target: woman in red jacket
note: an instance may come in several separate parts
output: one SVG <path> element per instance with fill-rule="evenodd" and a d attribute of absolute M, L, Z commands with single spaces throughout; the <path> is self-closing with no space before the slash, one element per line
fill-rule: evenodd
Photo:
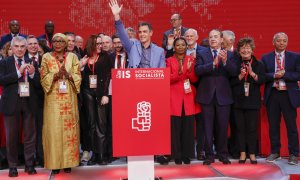
<path fill-rule="evenodd" d="M 190 158 L 193 158 L 195 154 L 194 149 L 194 115 L 200 112 L 200 108 L 199 104 L 196 104 L 195 99 L 196 90 L 192 83 L 196 82 L 198 78 L 197 77 L 194 72 L 195 59 L 191 56 L 186 55 L 187 45 L 187 41 L 181 37 L 174 40 L 174 56 L 167 59 L 167 65 L 170 69 L 171 91 L 170 95 L 171 99 L 171 154 L 174 159 L 176 164 L 190 164 Z"/>

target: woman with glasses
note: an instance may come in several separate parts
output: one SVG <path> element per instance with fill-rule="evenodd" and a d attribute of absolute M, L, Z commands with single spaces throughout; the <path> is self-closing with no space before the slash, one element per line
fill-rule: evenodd
<path fill-rule="evenodd" d="M 44 106 L 43 142 L 45 168 L 52 169 L 52 174 L 58 174 L 62 168 L 67 173 L 71 173 L 71 167 L 75 167 L 79 165 L 79 119 L 77 103 L 77 94 L 80 91 L 81 77 L 78 58 L 75 54 L 64 52 L 67 45 L 67 39 L 65 35 L 57 32 L 52 39 L 53 47 L 53 51 L 45 54 L 42 59 L 40 74 L 41 78 L 41 84 L 45 93 Z"/>
<path fill-rule="evenodd" d="M 200 112 L 200 105 L 195 103 L 196 88 L 191 84 L 198 80 L 198 79 L 194 71 L 195 59 L 191 56 L 186 55 L 187 46 L 187 42 L 184 38 L 180 37 L 175 39 L 173 44 L 174 50 L 174 56 L 167 59 L 166 66 L 170 68 L 170 78 L 171 84 L 170 88 L 171 106 L 171 154 L 175 161 L 175 164 L 190 164 L 190 158 L 193 158 L 195 154 L 194 147 L 194 123 L 195 119 L 194 115 Z"/>
<path fill-rule="evenodd" d="M 83 109 L 85 110 L 85 114 L 88 126 L 87 131 L 88 137 L 87 141 L 89 142 L 87 146 L 83 148 L 83 154 L 82 161 L 88 161 L 86 165 L 93 165 L 98 164 L 103 165 L 107 164 L 107 160 L 105 156 L 107 147 L 106 132 L 106 124 L 107 120 L 105 111 L 109 100 L 108 97 L 108 89 L 111 73 L 110 75 L 111 68 L 109 55 L 104 51 L 102 51 L 102 40 L 100 36 L 95 35 L 91 35 L 87 41 L 86 48 L 87 56 L 81 60 L 82 79 L 82 83 Z M 89 160 L 89 153 L 90 149 L 93 153 L 92 157 Z"/>
<path fill-rule="evenodd" d="M 251 164 L 257 164 L 257 161 L 255 155 L 257 140 L 257 123 L 259 116 L 259 110 L 261 105 L 261 101 L 260 86 L 265 82 L 264 68 L 263 64 L 255 58 L 253 54 L 254 46 L 254 39 L 246 37 L 239 40 L 237 44 L 237 50 L 239 54 L 235 60 L 237 67 L 240 67 L 240 71 L 239 75 L 231 80 L 234 101 L 233 110 L 235 118 L 234 117 L 237 128 L 237 135 L 240 153 L 240 158 L 239 163 L 243 165 L 246 161 L 246 150 L 248 150 Z"/>

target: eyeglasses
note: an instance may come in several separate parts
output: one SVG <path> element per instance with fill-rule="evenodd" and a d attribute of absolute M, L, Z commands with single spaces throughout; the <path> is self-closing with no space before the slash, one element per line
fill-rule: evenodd
<path fill-rule="evenodd" d="M 100 43 L 96 43 L 96 46 L 102 45 L 104 43 L 102 42 L 98 42 Z"/>
<path fill-rule="evenodd" d="M 252 48 L 250 47 L 241 47 L 240 50 L 252 50 Z"/>
<path fill-rule="evenodd" d="M 180 19 L 171 19 L 170 21 L 171 23 L 176 21 Z"/>
<path fill-rule="evenodd" d="M 65 41 L 61 40 L 55 40 L 51 42 L 57 44 L 55 43 L 59 44 L 58 43 L 61 44 L 65 43 Z"/>

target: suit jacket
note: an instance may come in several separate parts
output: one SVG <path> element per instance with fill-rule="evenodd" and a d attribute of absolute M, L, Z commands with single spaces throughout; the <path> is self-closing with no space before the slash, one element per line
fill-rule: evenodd
<path fill-rule="evenodd" d="M 102 100 L 100 99 L 104 96 L 108 96 L 108 89 L 110 81 L 111 75 L 111 62 L 110 57 L 107 52 L 104 52 L 104 51 L 99 54 L 99 57 L 96 63 L 95 64 L 95 75 L 97 75 L 97 84 L 96 95 L 98 100 Z M 85 71 L 83 71 L 81 72 L 82 76 L 82 79 L 88 78 L 90 77 L 86 77 Z M 85 66 L 85 70 L 87 68 L 89 68 L 87 63 Z M 83 83 L 82 85 L 84 85 Z"/>
<path fill-rule="evenodd" d="M 179 66 L 179 64 L 177 58 L 173 56 L 167 59 L 167 65 L 170 69 L 170 84 L 171 110 L 171 115 L 174 116 L 181 116 L 182 114 L 182 108 L 184 104 L 185 116 L 193 115 L 200 112 L 200 106 L 195 102 L 196 89 L 192 84 L 191 86 L 192 92 L 187 94 L 185 94 L 184 89 L 184 80 L 189 79 L 191 83 L 196 82 L 198 79 L 194 71 L 195 59 L 191 56 L 186 56 L 183 63 L 183 70 L 182 74 L 178 74 Z M 188 61 L 189 61 L 193 62 L 192 66 L 192 70 L 190 73 L 187 69 L 187 67 Z"/>
<path fill-rule="evenodd" d="M 109 54 L 111 62 L 111 69 L 114 69 L 115 68 L 116 54 L 114 51 L 113 53 Z M 129 64 L 128 59 L 128 55 L 126 52 L 125 66 L 126 69 L 128 66 L 128 62 Z"/>
<path fill-rule="evenodd" d="M 169 35 L 174 33 L 174 28 L 173 28 L 169 30 L 165 32 L 164 32 L 162 44 L 162 47 L 166 50 L 167 50 L 167 46 L 168 38 Z M 181 36 L 184 36 L 185 32 L 189 29 L 187 28 L 182 26 L 181 29 Z"/>
<path fill-rule="evenodd" d="M 261 103 L 261 96 L 260 89 L 261 85 L 265 82 L 265 71 L 264 66 L 262 62 L 257 60 L 253 55 L 252 57 L 253 61 L 251 66 L 253 71 L 258 77 L 258 81 L 256 81 L 251 77 L 253 76 L 248 75 L 247 82 L 251 83 L 250 84 L 249 92 L 249 96 L 245 96 L 245 92 L 244 88 L 245 78 L 241 80 L 239 80 L 238 76 L 233 77 L 231 80 L 232 89 L 234 102 L 234 108 L 247 109 L 260 109 Z M 236 56 L 235 62 L 237 67 L 241 68 L 242 64 L 242 60 L 240 57 Z"/>
<path fill-rule="evenodd" d="M 173 48 L 169 50 L 166 50 L 166 58 L 172 57 L 174 55 L 174 51 Z M 201 53 L 199 52 L 206 49 L 206 48 L 197 44 L 196 50 L 196 54 L 199 53 Z"/>
<path fill-rule="evenodd" d="M 227 51 L 227 61 L 225 67 L 221 61 L 220 62 L 218 68 L 213 68 L 213 58 L 210 47 L 196 54 L 196 59 L 195 72 L 200 78 L 199 87 L 198 85 L 196 101 L 202 104 L 210 104 L 212 101 L 215 94 L 219 105 L 229 105 L 233 103 L 232 92 L 230 84 L 229 78 L 238 74 L 238 71 L 235 63 L 234 62 L 232 52 Z"/>
<path fill-rule="evenodd" d="M 300 106 L 300 91 L 296 82 L 300 80 L 300 54 L 288 51 L 285 51 L 285 59 L 284 63 L 285 67 L 285 73 L 283 77 L 284 80 L 286 84 L 289 97 L 292 106 L 296 108 Z M 262 61 L 264 63 L 265 69 L 266 81 L 264 95 L 264 103 L 267 104 L 269 99 L 269 98 L 272 88 L 274 80 L 275 68 L 275 51 L 274 51 L 264 55 L 263 54 Z"/>
<path fill-rule="evenodd" d="M 14 115 L 16 110 L 16 106 L 18 102 L 18 77 L 15 65 L 15 61 L 14 56 L 10 56 L 4 60 L 0 61 L 0 83 L 3 87 L 2 98 L 1 97 L 2 108 L 2 112 L 6 115 Z M 38 86 L 39 83 L 40 85 L 40 77 L 36 62 L 35 64 L 34 62 L 35 70 L 34 78 L 32 79 L 31 79 L 28 74 L 28 81 L 30 85 L 30 91 L 29 102 L 31 107 L 35 109 L 36 105 L 36 99 L 35 90 L 34 86 Z M 31 60 L 25 58 L 25 61 L 31 62 Z"/>
<path fill-rule="evenodd" d="M 115 21 L 115 25 L 117 32 L 126 51 L 128 55 L 129 62 L 128 66 L 130 67 L 128 68 L 138 68 L 139 65 L 141 61 L 142 51 L 142 46 L 141 42 L 135 39 L 129 39 L 128 35 L 121 20 L 117 21 Z M 165 59 L 164 50 L 156 45 L 152 43 L 151 44 L 151 52 L 150 67 L 153 68 L 164 68 L 165 66 Z"/>
<path fill-rule="evenodd" d="M 12 37 L 11 33 L 4 35 L 1 37 L 0 44 L 0 49 L 2 49 L 2 48 L 7 42 L 11 41 L 13 37 Z M 26 38 L 26 35 L 22 34 L 19 34 L 19 36 L 21 36 L 25 38 Z"/>

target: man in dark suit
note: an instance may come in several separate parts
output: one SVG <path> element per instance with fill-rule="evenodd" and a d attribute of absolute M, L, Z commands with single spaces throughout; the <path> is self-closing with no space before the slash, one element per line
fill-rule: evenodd
<path fill-rule="evenodd" d="M 46 40 L 47 44 L 47 45 L 51 50 L 52 48 L 52 39 L 54 32 L 54 22 L 50 20 L 48 20 L 47 22 L 46 20 L 45 27 L 45 34 L 39 36 L 38 39 L 39 40 L 43 39 Z"/>
<path fill-rule="evenodd" d="M 296 108 L 300 106 L 300 92 L 297 83 L 300 79 L 300 55 L 296 53 L 288 51 L 286 49 L 288 42 L 288 36 L 282 32 L 274 34 L 273 43 L 275 51 L 266 54 L 261 58 L 265 66 L 266 78 L 264 97 L 269 123 L 269 133 L 271 145 L 271 153 L 266 160 L 268 162 L 273 162 L 280 158 L 280 130 L 281 112 L 284 118 L 288 135 L 288 144 L 290 156 L 289 157 L 288 163 L 294 165 L 298 164 L 299 145 L 298 132 L 296 122 L 297 112 Z"/>
<path fill-rule="evenodd" d="M 168 47 L 168 38 L 172 38 L 174 39 L 178 37 L 183 36 L 185 32 L 186 32 L 188 28 L 183 27 L 182 24 L 182 16 L 179 14 L 174 14 L 171 16 L 170 23 L 172 24 L 172 28 L 164 33 L 162 43 L 162 47 L 166 50 L 171 49 L 171 47 Z"/>
<path fill-rule="evenodd" d="M 2 106 L 2 111 L 4 115 L 4 121 L 6 132 L 6 142 L 7 156 L 9 167 L 9 177 L 14 177 L 18 176 L 17 166 L 18 164 L 18 142 L 19 133 L 18 131 L 20 118 L 22 122 L 24 130 L 24 145 L 25 167 L 25 171 L 29 174 L 36 174 L 36 170 L 34 168 L 34 157 L 36 137 L 36 130 L 33 110 L 35 105 L 36 98 L 35 100 L 34 84 L 39 84 L 39 73 L 37 69 L 36 63 L 31 60 L 24 57 L 26 51 L 27 43 L 25 37 L 17 36 L 12 39 L 11 47 L 14 55 L 7 58 L 7 59 L 0 61 L 0 85 L 3 86 L 3 91 L 1 100 Z"/>
<path fill-rule="evenodd" d="M 36 149 L 35 164 L 43 167 L 44 165 L 43 150 L 42 141 L 42 137 L 43 117 L 44 95 L 44 92 L 40 83 L 39 82 L 38 86 L 34 86 L 36 95 L 36 105 L 34 108 L 34 112 L 36 128 Z M 39 49 L 38 41 L 36 37 L 30 34 L 27 38 L 27 53 L 25 54 L 25 58 L 29 58 L 30 59 L 37 64 L 38 69 L 40 69 L 42 58 L 38 53 L 38 47 Z"/>
<path fill-rule="evenodd" d="M 229 80 L 230 76 L 236 75 L 238 71 L 233 61 L 231 52 L 221 49 L 221 44 L 223 40 L 222 36 L 222 32 L 216 29 L 212 29 L 209 34 L 209 43 L 210 47 L 202 51 L 196 55 L 195 73 L 199 76 L 200 80 L 197 92 L 196 101 L 200 103 L 204 120 L 205 136 L 205 152 L 206 158 L 203 164 L 205 165 L 209 165 L 214 162 L 213 141 L 213 135 L 214 123 L 216 123 L 216 147 L 219 159 L 224 164 L 229 164 L 231 163 L 228 158 L 227 139 L 228 122 L 229 120 L 230 106 L 233 102 L 232 93 Z"/>
<path fill-rule="evenodd" d="M 2 36 L 0 42 L 0 49 L 2 49 L 2 48 L 7 42 L 11 41 L 13 37 L 20 36 L 26 37 L 26 35 L 22 34 L 19 33 L 20 27 L 20 25 L 18 21 L 17 20 L 13 20 L 9 22 L 9 25 L 10 33 Z"/>

